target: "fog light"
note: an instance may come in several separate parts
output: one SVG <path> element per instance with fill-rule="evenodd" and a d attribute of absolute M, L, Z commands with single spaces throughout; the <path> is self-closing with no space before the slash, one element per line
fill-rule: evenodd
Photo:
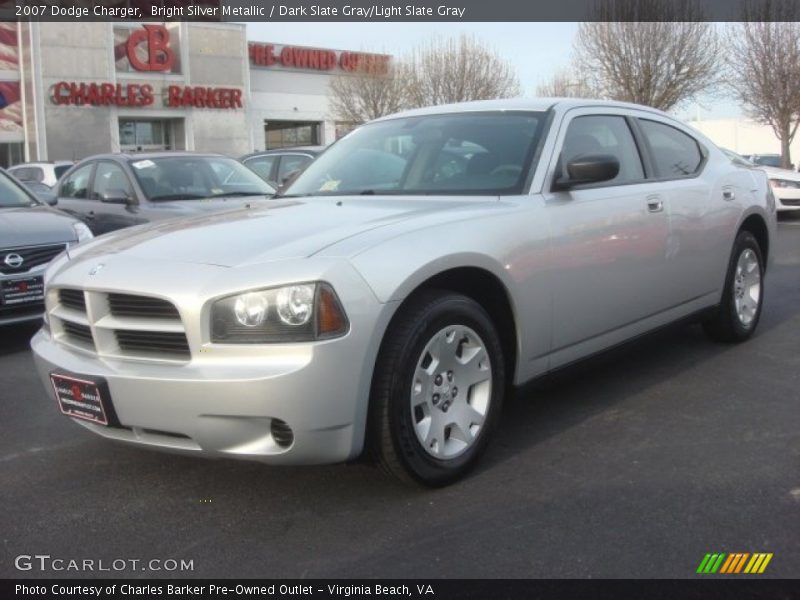
<path fill-rule="evenodd" d="M 272 419 L 270 428 L 273 439 L 278 446 L 282 448 L 288 448 L 293 442 L 294 437 L 293 432 L 289 425 L 286 422 L 279 419 Z"/>

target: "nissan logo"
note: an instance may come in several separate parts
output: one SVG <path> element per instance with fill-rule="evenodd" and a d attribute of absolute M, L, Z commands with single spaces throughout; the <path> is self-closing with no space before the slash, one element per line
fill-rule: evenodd
<path fill-rule="evenodd" d="M 21 267 L 23 264 L 24 260 L 19 254 L 13 253 L 5 255 L 4 262 L 7 266 L 15 269 Z"/>

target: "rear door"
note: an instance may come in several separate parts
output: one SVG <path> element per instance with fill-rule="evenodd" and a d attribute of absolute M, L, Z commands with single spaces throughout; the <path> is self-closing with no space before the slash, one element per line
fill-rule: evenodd
<path fill-rule="evenodd" d="M 666 268 L 664 276 L 670 285 L 663 286 L 664 297 L 670 306 L 677 307 L 699 299 L 719 287 L 719 266 L 714 241 L 720 238 L 713 231 L 717 226 L 726 227 L 715 215 L 721 215 L 720 206 L 714 207 L 711 194 L 718 196 L 720 205 L 725 198 L 749 192 L 738 188 L 736 180 L 721 181 L 712 173 L 706 173 L 707 151 L 696 139 L 673 122 L 654 116 L 637 119 L 636 123 L 640 130 L 654 171 L 653 177 L 662 187 L 661 193 L 668 205 L 669 235 L 665 256 Z"/>
<path fill-rule="evenodd" d="M 665 256 L 669 233 L 668 202 L 662 184 L 648 180 L 649 175 L 629 112 L 616 109 L 584 109 L 569 110 L 560 126 L 554 156 L 556 162 L 551 181 L 547 183 L 544 194 L 552 235 L 553 301 L 553 330 L 551 367 L 557 367 L 626 339 L 651 318 L 669 307 L 664 294 Z M 565 174 L 566 164 L 572 159 L 595 154 L 613 155 L 620 162 L 620 172 L 612 181 L 574 187 L 565 191 L 553 191 L 552 181 Z"/>

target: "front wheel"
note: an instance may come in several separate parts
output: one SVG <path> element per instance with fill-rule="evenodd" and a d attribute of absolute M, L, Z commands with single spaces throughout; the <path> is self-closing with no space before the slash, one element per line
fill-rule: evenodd
<path fill-rule="evenodd" d="M 490 318 L 478 303 L 468 297 L 443 291 L 423 292 L 403 308 L 387 332 L 376 368 L 373 384 L 372 434 L 379 461 L 394 476 L 432 486 L 446 485 L 463 476 L 475 463 L 486 446 L 500 410 L 505 389 L 505 365 L 500 339 Z"/>
<path fill-rule="evenodd" d="M 714 340 L 731 343 L 744 341 L 752 335 L 760 318 L 763 300 L 763 260 L 760 247 L 755 237 L 748 231 L 740 231 L 736 239 L 730 260 L 721 302 L 714 315 L 703 323 L 705 331 Z"/>

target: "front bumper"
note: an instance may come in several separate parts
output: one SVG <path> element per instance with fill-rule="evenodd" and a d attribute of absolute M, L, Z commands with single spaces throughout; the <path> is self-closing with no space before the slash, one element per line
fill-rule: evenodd
<path fill-rule="evenodd" d="M 776 199 L 776 207 L 778 211 L 793 211 L 800 210 L 800 189 L 794 188 L 773 188 L 773 192 Z"/>
<path fill-rule="evenodd" d="M 107 383 L 111 403 L 121 426 L 103 426 L 73 418 L 76 422 L 103 437 L 144 447 L 188 454 L 253 460 L 276 464 L 322 464 L 346 461 L 359 456 L 363 446 L 371 374 L 388 311 L 351 272 L 330 278 L 350 319 L 351 330 L 342 338 L 310 343 L 258 345 L 218 345 L 196 341 L 195 324 L 187 332 L 193 351 L 189 362 L 147 361 L 102 355 L 62 343 L 45 328 L 39 331 L 31 342 L 38 374 L 57 411 L 50 373 L 101 378 Z M 288 447 L 273 435 L 272 420 L 279 420 L 290 426 L 294 438 Z M 187 323 L 189 311 L 176 301 Z"/>
<path fill-rule="evenodd" d="M 244 458 L 284 464 L 344 462 L 357 453 L 354 434 L 356 406 L 359 393 L 356 378 L 347 376 L 352 370 L 351 358 L 359 359 L 344 340 L 293 348 L 286 354 L 238 364 L 192 364 L 180 366 L 119 361 L 102 361 L 55 343 L 46 331 L 40 330 L 31 342 L 39 377 L 55 403 L 55 398 L 49 378 L 51 372 L 99 377 L 107 381 L 112 404 L 122 427 L 107 427 L 76 419 L 72 419 L 103 437 L 165 450 L 221 457 Z M 294 440 L 288 448 L 279 447 L 271 433 L 271 419 L 281 419 L 293 429 Z"/>

